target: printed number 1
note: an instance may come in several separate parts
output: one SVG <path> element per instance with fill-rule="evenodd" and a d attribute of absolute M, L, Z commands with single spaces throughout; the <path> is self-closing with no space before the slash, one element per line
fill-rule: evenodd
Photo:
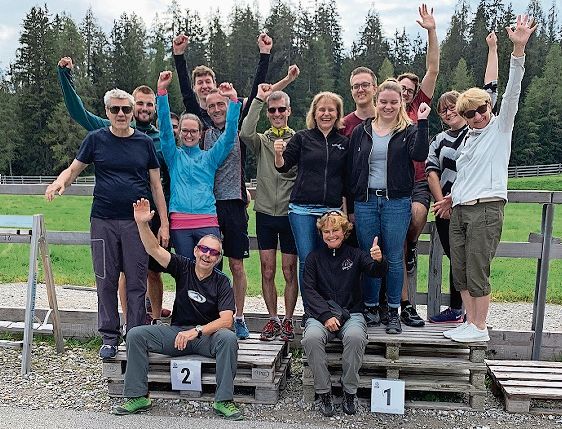
<path fill-rule="evenodd" d="M 384 389 L 383 394 L 386 394 L 387 398 L 387 406 L 390 406 L 391 404 L 391 389 L 389 388 L 385 390 Z"/>
<path fill-rule="evenodd" d="M 188 380 L 190 375 L 190 371 L 189 368 L 185 367 L 183 369 L 182 367 L 181 373 L 186 373 L 186 374 L 182 381 L 183 384 L 191 384 L 191 381 Z"/>

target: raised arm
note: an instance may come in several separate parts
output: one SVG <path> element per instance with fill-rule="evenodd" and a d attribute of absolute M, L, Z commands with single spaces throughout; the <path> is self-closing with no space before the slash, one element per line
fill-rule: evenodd
<path fill-rule="evenodd" d="M 294 65 L 289 66 L 287 75 L 279 81 L 271 85 L 271 92 L 278 91 L 282 91 L 299 76 L 300 70 L 296 64 L 292 64 Z"/>
<path fill-rule="evenodd" d="M 172 78 L 172 71 L 164 71 L 160 73 L 157 88 L 158 93 L 157 98 L 157 104 L 158 126 L 160 134 L 161 147 L 165 162 L 170 169 L 174 168 L 175 159 L 177 152 L 177 148 L 170 117 L 170 111 L 167 90 Z"/>
<path fill-rule="evenodd" d="M 207 151 L 208 155 L 214 164 L 217 169 L 224 161 L 233 148 L 236 137 L 238 131 L 238 127 L 241 104 L 238 100 L 236 91 L 231 83 L 225 83 L 227 82 L 219 84 L 219 93 L 229 99 L 227 109 L 225 129 L 213 147 Z"/>
<path fill-rule="evenodd" d="M 84 128 L 88 131 L 91 131 L 109 126 L 109 120 L 99 117 L 88 111 L 86 109 L 82 101 L 76 92 L 73 82 L 72 74 L 73 64 L 71 57 L 64 57 L 59 60 L 57 69 L 59 81 L 63 95 L 64 101 L 70 116 Z"/>
<path fill-rule="evenodd" d="M 184 54 L 188 46 L 189 38 L 184 34 L 182 33 L 174 38 L 172 47 L 174 60 L 180 86 L 180 89 L 184 106 L 187 113 L 192 113 L 201 116 L 201 108 L 197 97 L 192 87 L 192 84 L 190 79 Z"/>
<path fill-rule="evenodd" d="M 497 42 L 497 38 L 496 33 L 492 31 L 486 38 L 486 42 L 488 46 L 488 52 L 487 61 L 484 79 L 484 86 L 494 81 L 498 81 L 498 59 Z"/>
<path fill-rule="evenodd" d="M 152 232 L 149 225 L 150 220 L 153 218 L 155 212 L 150 210 L 150 202 L 143 198 L 142 199 L 133 204 L 134 216 L 139 232 L 140 238 L 147 253 L 155 259 L 162 267 L 167 268 L 171 259 L 171 254 L 167 250 L 160 246 L 159 242 Z"/>
<path fill-rule="evenodd" d="M 257 95 L 251 104 L 247 115 L 242 122 L 239 136 L 241 141 L 255 153 L 259 152 L 260 142 L 260 138 L 257 132 L 257 126 L 263 105 L 266 104 L 268 98 L 272 91 L 271 89 L 271 85 L 265 83 L 259 85 Z"/>
<path fill-rule="evenodd" d="M 420 84 L 420 88 L 430 99 L 433 96 L 439 72 L 439 44 L 437 36 L 435 20 L 433 16 L 433 9 L 428 10 L 427 4 L 422 4 L 419 8 L 420 19 L 416 21 L 421 27 L 427 30 L 428 36 L 428 44 L 426 58 L 426 72 Z"/>

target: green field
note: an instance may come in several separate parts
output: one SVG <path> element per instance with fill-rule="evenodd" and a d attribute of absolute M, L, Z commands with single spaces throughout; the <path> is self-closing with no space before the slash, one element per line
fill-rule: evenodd
<path fill-rule="evenodd" d="M 87 231 L 89 227 L 89 213 L 92 197 L 77 197 L 65 196 L 47 204 L 41 196 L 22 196 L 0 195 L 0 213 L 27 215 L 43 212 L 47 229 L 53 231 Z M 497 301 L 532 301 L 534 292 L 535 282 L 536 260 L 521 259 L 495 258 L 492 267 L 493 298 Z M 51 245 L 50 250 L 56 284 L 94 285 L 89 246 L 57 246 Z M 502 241 L 527 241 L 530 232 L 539 232 L 541 220 L 541 205 L 513 203 L 506 206 Z M 28 262 L 28 246 L 19 244 L 1 244 L 0 249 L 0 283 L 23 282 L 27 280 Z M 509 189 L 529 189 L 562 190 L 562 176 L 510 179 Z M 562 304 L 562 259 L 551 262 L 547 298 L 548 302 Z M 255 296 L 261 293 L 258 251 L 252 251 L 246 265 L 248 276 L 248 295 Z M 420 256 L 418 276 L 418 287 L 421 292 L 427 290 L 427 273 L 428 263 L 427 256 Z M 555 209 L 554 232 L 555 237 L 562 237 L 562 206 L 557 206 Z M 249 231 L 250 235 L 255 235 L 255 218 L 253 210 L 249 210 L 250 218 Z M 165 274 L 164 281 L 167 289 L 173 289 L 173 280 Z M 278 290 L 282 291 L 282 277 L 279 267 L 277 279 Z M 448 273 L 448 262 L 445 257 L 443 273 Z M 444 286 L 449 284 L 444 278 Z"/>

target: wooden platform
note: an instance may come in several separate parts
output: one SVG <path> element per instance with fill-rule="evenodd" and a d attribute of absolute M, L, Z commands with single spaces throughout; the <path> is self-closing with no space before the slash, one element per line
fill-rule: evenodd
<path fill-rule="evenodd" d="M 360 372 L 360 389 L 366 389 L 362 392 L 370 397 L 371 378 L 388 378 L 405 380 L 406 392 L 436 392 L 439 399 L 439 392 L 465 394 L 466 399 L 463 403 L 440 399 L 434 402 L 420 401 L 407 401 L 406 405 L 412 407 L 443 409 L 483 409 L 486 390 L 484 384 L 486 369 L 484 362 L 486 347 L 486 343 L 459 344 L 443 337 L 442 332 L 459 325 L 453 324 L 428 325 L 415 329 L 404 325 L 402 335 L 387 335 L 383 326 L 368 328 L 368 343 Z M 328 363 L 332 377 L 332 387 L 340 387 L 342 342 L 337 340 L 327 345 Z M 303 392 L 305 401 L 312 401 L 315 395 L 312 372 L 306 361 L 306 356 L 303 356 Z"/>
<path fill-rule="evenodd" d="M 278 399 L 280 390 L 285 389 L 286 379 L 290 372 L 291 359 L 287 343 L 280 341 L 263 342 L 259 340 L 259 334 L 253 334 L 246 340 L 239 340 L 238 363 L 237 374 L 234 380 L 235 392 L 235 401 L 249 403 L 275 404 Z M 149 356 L 149 368 L 148 379 L 150 396 L 154 398 L 181 398 L 213 401 L 216 384 L 216 363 L 215 359 L 197 355 L 186 355 L 186 359 L 202 361 L 202 392 L 171 391 L 170 362 L 172 357 L 151 352 Z M 123 385 L 127 359 L 125 346 L 120 346 L 116 358 L 104 360 L 102 368 L 102 375 L 107 378 L 109 395 L 119 397 L 123 395 Z"/>
<path fill-rule="evenodd" d="M 503 393 L 506 411 L 511 412 L 526 413 L 530 412 L 537 413 L 562 414 L 562 362 L 534 361 L 494 360 L 485 360 L 493 385 L 494 393 Z M 555 408 L 549 408 L 531 407 L 531 400 L 546 400 L 555 401 Z"/>

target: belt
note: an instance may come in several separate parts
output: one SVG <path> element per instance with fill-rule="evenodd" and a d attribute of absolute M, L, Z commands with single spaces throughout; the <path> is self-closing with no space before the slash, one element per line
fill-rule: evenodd
<path fill-rule="evenodd" d="M 373 194 L 378 197 L 387 197 L 387 190 L 385 189 L 377 189 L 369 188 L 368 191 L 369 194 Z"/>
<path fill-rule="evenodd" d="M 460 204 L 463 205 L 474 205 L 478 203 L 482 203 L 498 201 L 504 201 L 504 199 L 499 197 L 484 197 L 486 198 L 482 198 L 474 199 Z"/>

